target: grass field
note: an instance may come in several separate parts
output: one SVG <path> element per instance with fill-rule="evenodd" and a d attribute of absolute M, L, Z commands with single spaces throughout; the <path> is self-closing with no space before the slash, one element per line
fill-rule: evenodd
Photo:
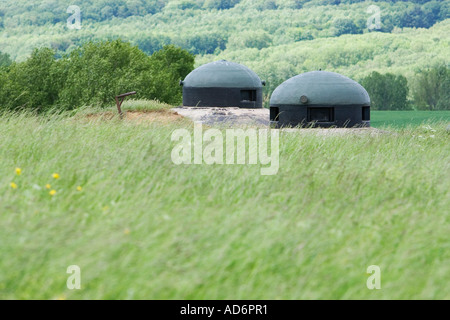
<path fill-rule="evenodd" d="M 428 124 L 438 122 L 445 122 L 450 123 L 450 111 L 371 111 L 371 126 L 378 128 L 389 126 L 397 128 L 404 128 L 410 126 L 418 126 L 422 124 Z"/>
<path fill-rule="evenodd" d="M 280 137 L 280 169 L 276 176 L 261 176 L 259 165 L 174 165 L 171 160 L 171 132 L 181 125 L 191 129 L 188 123 L 150 123 L 86 117 L 79 113 L 73 116 L 35 116 L 28 114 L 0 114 L 0 299 L 289 299 L 326 299 L 449 298 L 450 248 L 448 237 L 450 218 L 450 148 L 446 114 L 420 125 L 403 126 L 408 117 L 420 118 L 422 114 L 373 112 L 373 124 L 391 130 L 393 134 L 332 136 L 326 137 L 283 132 Z M 371 265 L 381 266 L 382 290 L 368 290 L 366 268 Z M 81 290 L 69 290 L 66 286 L 68 265 L 78 265 L 81 269 Z M 395 126 L 381 126 L 387 120 L 395 122 Z"/>

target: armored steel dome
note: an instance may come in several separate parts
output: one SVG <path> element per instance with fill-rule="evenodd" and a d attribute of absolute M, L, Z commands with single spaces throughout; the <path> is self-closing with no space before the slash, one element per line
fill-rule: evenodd
<path fill-rule="evenodd" d="M 370 99 L 366 90 L 359 84 L 353 80 L 345 76 L 333 72 L 319 71 L 313 71 L 298 75 L 284 82 L 276 88 L 271 97 L 270 103 L 271 111 L 271 120 L 278 126 L 296 126 L 341 127 L 370 126 Z"/>
<path fill-rule="evenodd" d="M 300 99 L 303 95 L 307 97 L 307 103 L 311 105 L 353 105 L 357 104 L 364 105 L 370 105 L 370 99 L 366 90 L 359 84 L 353 80 L 347 77 L 334 72 L 318 71 L 313 71 L 298 75 L 284 82 L 276 88 L 271 97 L 270 105 L 304 105 Z"/>
<path fill-rule="evenodd" d="M 211 107 L 230 107 L 253 108 L 262 108 L 262 88 L 265 83 L 259 78 L 257 74 L 245 66 L 240 64 L 223 60 L 205 64 L 194 70 L 180 83 L 183 87 L 183 105 L 188 106 Z"/>

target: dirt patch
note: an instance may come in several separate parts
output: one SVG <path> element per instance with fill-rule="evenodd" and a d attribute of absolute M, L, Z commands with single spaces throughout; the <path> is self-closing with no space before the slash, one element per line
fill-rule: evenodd
<path fill-rule="evenodd" d="M 180 115 L 176 112 L 169 110 L 151 110 L 147 111 L 128 111 L 124 112 L 123 120 L 135 122 L 140 123 L 151 123 L 155 122 L 165 124 L 186 121 L 185 118 Z M 108 120 L 119 119 L 118 113 L 109 111 L 104 112 L 86 115 L 85 117 L 90 120 Z"/>
<path fill-rule="evenodd" d="M 186 120 L 182 116 L 175 112 L 168 110 L 159 110 L 157 111 L 144 112 L 132 111 L 126 112 L 125 119 L 128 120 L 140 122 L 157 122 L 166 124 Z"/>

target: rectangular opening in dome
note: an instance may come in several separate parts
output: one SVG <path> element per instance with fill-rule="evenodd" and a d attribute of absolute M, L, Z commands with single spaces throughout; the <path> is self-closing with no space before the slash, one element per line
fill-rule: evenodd
<path fill-rule="evenodd" d="M 333 122 L 334 120 L 334 108 L 330 107 L 325 107 L 327 108 L 308 108 L 308 122 Z"/>
<path fill-rule="evenodd" d="M 256 101 L 256 90 L 241 90 L 241 101 Z"/>
<path fill-rule="evenodd" d="M 363 107 L 362 108 L 362 120 L 365 121 L 370 121 L 370 108 L 369 106 L 365 106 Z"/>
<path fill-rule="evenodd" d="M 279 121 L 279 108 L 277 107 L 270 107 L 270 120 L 273 121 Z"/>

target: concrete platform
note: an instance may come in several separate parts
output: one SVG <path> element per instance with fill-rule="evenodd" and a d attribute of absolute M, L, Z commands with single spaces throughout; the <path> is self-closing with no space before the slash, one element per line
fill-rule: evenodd
<path fill-rule="evenodd" d="M 207 125 L 215 125 L 235 127 L 236 126 L 247 126 L 268 127 L 270 123 L 269 116 L 269 110 L 265 108 L 249 109 L 230 107 L 178 107 L 176 108 L 170 109 L 182 116 L 190 119 L 195 123 L 201 123 Z"/>
<path fill-rule="evenodd" d="M 170 109 L 182 116 L 191 120 L 195 123 L 199 123 L 210 126 L 227 127 L 247 127 L 268 128 L 270 125 L 270 120 L 269 109 L 264 108 L 256 109 L 248 109 L 229 107 L 179 107 Z M 341 136 L 351 134 L 362 134 L 377 135 L 389 132 L 382 130 L 370 127 L 368 128 L 285 128 L 277 129 L 281 132 L 307 134 L 311 134 L 323 136 Z"/>

